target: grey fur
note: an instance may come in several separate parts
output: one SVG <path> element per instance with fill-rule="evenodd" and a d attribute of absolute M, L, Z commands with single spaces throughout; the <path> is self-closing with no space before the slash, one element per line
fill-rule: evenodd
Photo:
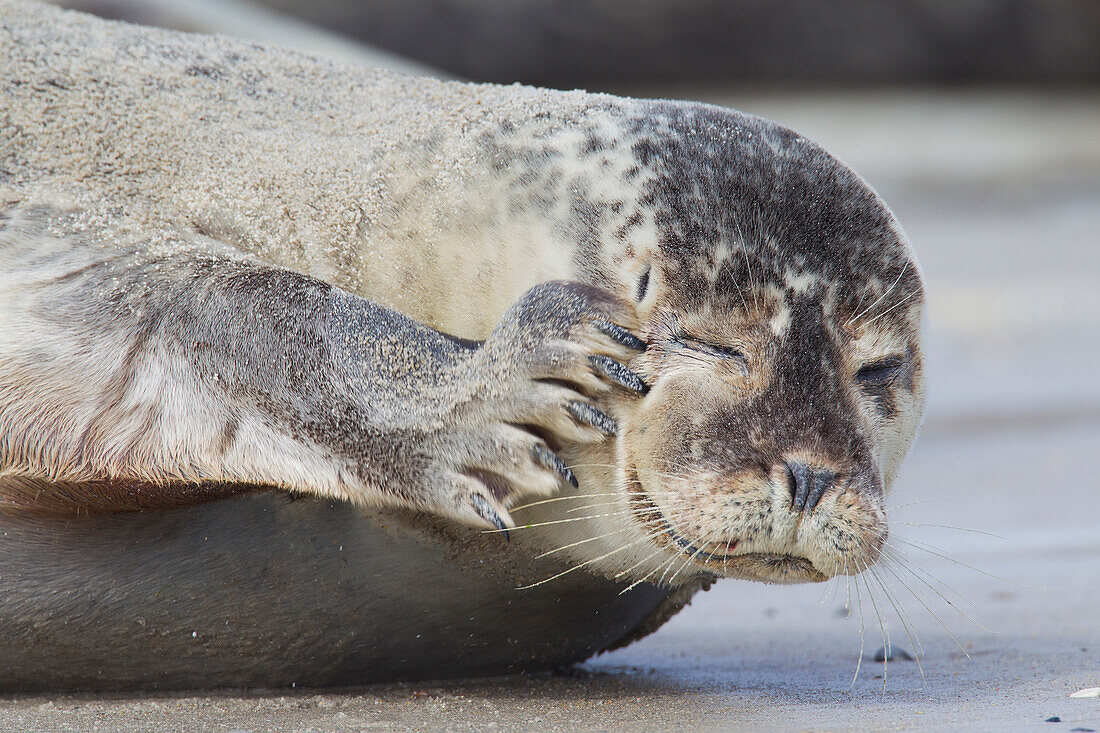
<path fill-rule="evenodd" d="M 611 617 L 660 620 L 714 574 L 783 582 L 815 580 L 868 567 L 887 536 L 883 499 L 919 424 L 924 391 L 919 337 L 924 292 L 914 256 L 888 208 L 861 179 L 813 143 L 767 120 L 703 105 L 409 79 L 245 44 L 110 24 L 36 5 L 0 0 L 0 362 L 0 494 L 13 502 L 1 516 L 22 543 L 38 508 L 145 509 L 273 488 L 359 504 L 370 550 L 357 557 L 391 574 L 356 588 L 358 603 L 372 591 L 401 600 L 484 614 L 460 582 L 435 593 L 421 579 L 477 560 L 501 639 L 530 617 L 510 618 L 500 584 L 548 585 L 597 616 L 610 588 L 637 581 L 641 600 Z M 72 642 L 63 625 L 28 633 L 56 595 L 74 592 L 86 565 L 66 575 L 67 556 L 19 550 L 9 567 L 48 578 L 44 590 L 7 580 L 9 620 L 24 651 L 58 650 Z M 425 513 L 484 527 L 507 528 L 519 497 L 558 492 L 555 502 L 527 506 L 510 542 L 490 546 Z M 783 466 L 795 459 L 835 481 L 814 491 L 812 511 L 796 513 Z M 429 552 L 381 540 L 393 520 L 378 507 L 418 511 L 410 526 L 435 528 Z M 379 622 L 370 610 L 381 640 L 355 663 L 388 665 L 412 645 L 402 625 Z M 311 569 L 304 566 L 286 577 L 304 596 L 284 615 L 259 616 L 264 639 L 279 639 L 289 618 L 309 616 Z M 121 619 L 139 617 L 155 578 L 128 578 L 112 611 Z M 183 588 L 199 587 L 220 572 L 215 552 L 172 579 Z M 188 510 L 201 531 L 250 500 L 238 498 Z M 596 650 L 630 634 L 600 621 L 585 630 Z M 219 613 L 195 594 L 183 620 L 208 628 Z M 310 514 L 295 536 L 334 541 L 332 526 Z M 505 649 L 484 665 L 447 666 L 452 673 L 509 668 Z M 570 563 L 563 576 L 529 559 L 548 550 Z M 569 635 L 550 606 L 536 625 L 550 635 Z M 134 536 L 157 547 L 155 522 L 133 519 Z M 64 621 L 94 634 L 94 614 L 79 609 Z M 893 363 L 889 379 L 862 379 L 870 364 Z M 202 663 L 167 671 L 201 683 Z M 309 659 L 331 658 L 341 652 L 317 640 Z M 240 650 L 230 644 L 212 653 L 220 664 Z M 543 668 L 554 655 L 534 654 L 530 668 Z M 125 517 L 94 525 L 124 531 Z M 184 550 L 168 542 L 166 563 Z M 690 589 L 670 596 L 653 585 Z"/>

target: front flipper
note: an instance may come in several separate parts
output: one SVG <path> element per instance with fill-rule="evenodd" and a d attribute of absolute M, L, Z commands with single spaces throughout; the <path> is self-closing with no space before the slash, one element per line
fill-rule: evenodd
<path fill-rule="evenodd" d="M 457 380 L 441 392 L 452 394 L 439 402 L 450 406 L 426 421 L 434 426 L 420 437 L 417 448 L 435 459 L 422 484 L 439 488 L 435 510 L 469 523 L 481 522 L 501 529 L 512 524 L 506 508 L 521 494 L 550 494 L 566 482 L 577 485 L 577 479 L 556 452 L 566 444 L 599 442 L 618 433 L 617 421 L 601 406 L 614 389 L 626 396 L 643 394 L 647 388 L 639 377 L 622 363 L 645 348 L 645 344 L 620 324 L 633 325 L 630 308 L 603 291 L 575 282 L 547 282 L 530 289 L 510 308 L 486 341 L 455 372 Z"/>
<path fill-rule="evenodd" d="M 28 511 L 58 505 L 102 511 L 173 506 L 261 485 L 369 504 L 419 508 L 487 527 L 507 524 L 507 505 L 521 493 L 547 493 L 572 476 L 552 451 L 562 443 L 599 440 L 616 427 L 594 401 L 611 388 L 638 388 L 641 382 L 617 362 L 640 344 L 612 322 L 628 325 L 626 311 L 607 295 L 578 284 L 553 283 L 535 287 L 510 310 L 484 344 L 457 339 L 308 276 L 245 258 L 200 235 L 179 232 L 154 247 L 137 235 L 89 230 L 76 212 L 18 200 L 0 217 L 0 503 Z"/>

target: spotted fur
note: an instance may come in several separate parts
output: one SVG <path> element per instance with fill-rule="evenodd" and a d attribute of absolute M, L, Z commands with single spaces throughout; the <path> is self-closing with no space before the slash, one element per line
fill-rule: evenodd
<path fill-rule="evenodd" d="M 587 518 L 516 533 L 519 545 L 555 549 L 606 575 L 678 584 L 711 572 L 768 580 L 813 580 L 866 567 L 887 534 L 882 500 L 915 433 L 924 404 L 919 330 L 923 298 L 919 267 L 892 214 L 865 182 L 811 141 L 767 120 L 705 105 L 407 79 L 225 41 L 131 28 L 20 4 L 3 5 L 0 89 L 8 111 L 0 120 L 0 260 L 0 495 L 26 510 L 29 483 L 70 500 L 81 481 L 100 497 L 109 483 L 176 499 L 211 495 L 193 487 L 274 487 L 374 504 L 409 506 L 475 523 L 491 523 L 477 501 L 488 501 L 504 519 L 522 496 L 562 488 L 565 497 L 602 494 L 607 500 Z M 794 511 L 789 461 L 831 471 L 838 477 L 810 511 Z M 645 399 L 597 378 L 586 358 L 594 353 L 624 360 L 650 384 Z M 544 441 L 563 451 L 580 481 L 575 490 L 530 457 Z M 612 413 L 619 438 L 606 440 L 566 408 L 575 399 Z M 638 330 L 648 347 L 638 356 L 596 328 L 607 318 Z M 560 519 L 569 500 L 527 510 L 523 523 Z M 888 378 L 866 379 L 870 366 L 890 362 Z"/>

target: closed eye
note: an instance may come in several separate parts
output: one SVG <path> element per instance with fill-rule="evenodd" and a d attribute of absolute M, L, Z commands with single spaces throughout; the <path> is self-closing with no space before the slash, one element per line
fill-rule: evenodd
<path fill-rule="evenodd" d="M 866 364 L 856 372 L 855 377 L 858 382 L 867 386 L 885 386 L 891 383 L 904 365 L 904 360 L 900 357 L 890 357 Z"/>
<path fill-rule="evenodd" d="M 709 355 L 717 358 L 726 359 L 736 359 L 744 362 L 746 358 L 743 352 L 733 347 L 711 343 L 687 337 L 678 336 L 674 339 L 682 345 L 686 347 Z"/>
<path fill-rule="evenodd" d="M 642 302 L 647 295 L 650 281 L 651 267 L 646 267 L 638 282 L 635 297 L 637 302 Z"/>

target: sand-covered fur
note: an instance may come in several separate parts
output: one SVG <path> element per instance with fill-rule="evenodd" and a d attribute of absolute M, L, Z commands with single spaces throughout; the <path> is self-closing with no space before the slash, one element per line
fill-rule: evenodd
<path fill-rule="evenodd" d="M 576 382 L 593 395 L 610 388 L 588 360 L 630 357 L 635 351 L 600 330 L 633 318 L 607 294 L 577 284 L 535 288 L 497 325 L 485 346 L 452 338 L 359 296 L 370 282 L 407 284 L 370 247 L 380 240 L 407 250 L 418 243 L 405 231 L 369 236 L 399 209 L 380 193 L 402 165 L 386 154 L 404 146 L 417 153 L 438 121 L 426 113 L 449 102 L 456 118 L 486 124 L 475 92 L 428 82 L 413 115 L 394 104 L 410 105 L 410 80 L 339 69 L 290 54 L 262 67 L 246 58 L 270 54 L 229 42 L 128 29 L 34 6 L 10 7 L 4 52 L 7 105 L 2 235 L 4 314 L 0 357 L 3 496 L 14 510 L 149 508 L 250 486 L 267 485 L 373 504 L 418 507 L 471 522 L 500 527 L 515 494 L 550 492 L 572 476 L 548 446 L 604 439 L 611 422 L 586 396 L 559 383 Z M 422 281 L 412 292 L 428 303 L 436 298 Z M 461 168 L 465 138 L 456 135 L 455 163 Z M 418 272 L 425 253 L 407 254 Z M 362 100 L 340 98 L 359 88 Z M 431 216 L 419 207 L 404 216 Z"/>
<path fill-rule="evenodd" d="M 0 30 L 2 245 L 5 281 L 0 293 L 0 472 L 23 482 L 18 499 L 26 503 L 26 481 L 97 484 L 266 485 L 360 501 L 411 506 L 473 522 L 505 525 L 520 496 L 561 490 L 557 500 L 523 509 L 521 542 L 614 578 L 678 585 L 711 573 L 778 581 L 820 580 L 874 563 L 887 531 L 882 501 L 920 423 L 924 391 L 920 339 L 923 292 L 918 265 L 891 212 L 860 178 L 809 140 L 766 120 L 704 105 L 411 79 L 232 41 L 133 28 L 30 5 L 8 3 Z"/>

